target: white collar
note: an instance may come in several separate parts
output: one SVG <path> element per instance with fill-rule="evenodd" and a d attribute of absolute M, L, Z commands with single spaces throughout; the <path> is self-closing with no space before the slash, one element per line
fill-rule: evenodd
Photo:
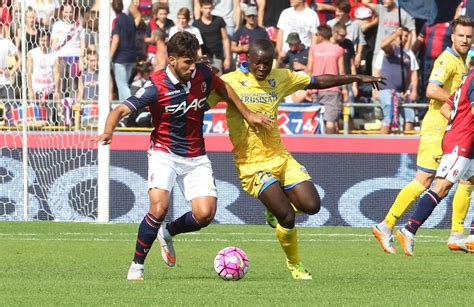
<path fill-rule="evenodd" d="M 191 82 L 189 81 L 185 83 L 187 84 L 183 84 L 179 81 L 171 71 L 169 67 L 171 67 L 168 65 L 166 69 L 166 73 L 173 84 L 173 85 L 182 84 L 183 86 L 186 90 L 187 91 L 189 91 L 191 87 Z M 196 69 L 192 74 L 192 78 L 194 78 L 196 73 Z"/>

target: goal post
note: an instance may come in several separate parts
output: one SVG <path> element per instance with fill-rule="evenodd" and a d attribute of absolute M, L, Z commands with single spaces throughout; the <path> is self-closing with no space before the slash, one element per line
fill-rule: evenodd
<path fill-rule="evenodd" d="M 109 90 L 110 86 L 110 1 L 101 1 L 99 6 L 93 6 L 95 0 L 63 0 L 58 5 L 44 5 L 43 1 L 31 2 L 21 1 L 6 8 L 11 14 L 11 19 L 0 24 L 2 43 L 0 47 L 0 153 L 0 221 L 32 221 L 36 220 L 57 221 L 109 222 L 110 156 L 109 146 L 99 146 L 91 140 L 103 131 L 110 106 Z"/>
<path fill-rule="evenodd" d="M 99 145 L 98 150 L 98 208 L 98 222 L 104 223 L 109 222 L 109 217 L 110 207 L 109 203 L 110 185 L 110 178 L 109 174 L 110 166 L 110 145 Z M 108 89 L 110 82 L 110 61 L 108 60 L 110 57 L 110 46 L 109 42 L 110 38 L 110 14 L 99 14 L 99 27 L 102 31 L 99 31 L 99 43 L 101 47 L 99 50 L 99 58 L 104 59 L 101 64 L 101 68 L 99 71 L 99 87 L 103 89 Z M 109 95 L 109 91 L 99 91 L 99 111 L 98 132 L 99 134 L 104 131 L 106 119 L 110 109 Z M 100 12 L 108 12 L 110 9 L 110 1 L 100 1 Z"/>

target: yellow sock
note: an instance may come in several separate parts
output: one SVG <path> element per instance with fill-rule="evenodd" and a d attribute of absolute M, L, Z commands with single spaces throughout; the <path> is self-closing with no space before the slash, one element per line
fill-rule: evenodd
<path fill-rule="evenodd" d="M 469 184 L 465 184 L 459 183 L 453 199 L 453 204 L 452 221 L 451 232 L 459 232 L 464 233 L 464 221 L 468 211 L 470 203 L 472 190 L 473 190 L 473 186 Z"/>
<path fill-rule="evenodd" d="M 407 185 L 399 192 L 395 201 L 391 207 L 385 218 L 385 221 L 392 230 L 395 226 L 398 220 L 406 211 L 412 204 L 426 189 L 424 186 L 415 180 L 413 180 Z"/>
<path fill-rule="evenodd" d="M 297 232 L 295 227 L 291 229 L 284 228 L 279 223 L 276 228 L 276 236 L 279 241 L 281 246 L 285 253 L 288 261 L 291 264 L 296 264 L 301 261 L 298 249 Z"/>

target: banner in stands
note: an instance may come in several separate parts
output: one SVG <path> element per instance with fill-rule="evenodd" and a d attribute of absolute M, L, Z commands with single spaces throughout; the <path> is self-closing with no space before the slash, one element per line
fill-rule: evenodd
<path fill-rule="evenodd" d="M 295 158 L 307 168 L 322 199 L 322 210 L 313 216 L 298 215 L 298 224 L 302 226 L 317 226 L 334 225 L 360 227 L 371 226 L 383 218 L 397 194 L 415 175 L 415 156 L 416 140 L 384 139 L 359 140 L 355 138 L 308 138 L 301 137 L 291 139 L 292 143 L 305 144 L 294 153 Z M 87 187 L 94 186 L 97 179 L 97 165 L 83 165 L 82 159 L 69 149 L 61 149 L 56 156 L 54 171 L 44 172 L 42 168 L 45 149 L 33 148 L 29 150 L 29 184 L 28 189 L 30 206 L 29 215 L 32 220 L 80 221 L 92 221 L 96 219 L 97 209 L 97 199 L 95 190 L 85 192 Z M 111 150 L 110 189 L 110 218 L 112 222 L 140 222 L 148 210 L 147 179 L 147 150 Z M 219 196 L 218 207 L 215 222 L 229 224 L 265 224 L 263 206 L 241 190 L 230 151 L 213 151 L 208 153 L 213 164 Z M 21 154 L 20 150 L 10 150 L 8 157 L 2 148 L 0 159 L 0 174 L 2 179 L 0 193 L 0 220 L 23 220 Z M 450 227 L 451 207 L 454 188 L 449 196 L 439 205 L 424 227 Z M 191 209 L 177 187 L 172 192 L 172 202 L 167 219 L 175 219 Z M 398 148 L 392 147 L 395 153 L 384 153 L 389 143 L 397 144 Z M 474 214 L 472 206 L 464 225 L 468 226 Z M 347 150 L 341 144 L 352 144 L 360 149 Z M 399 222 L 404 224 L 408 216 L 413 212 L 413 207 Z M 116 136 L 116 146 L 121 147 L 121 138 Z M 60 166 L 68 160 L 69 170 Z M 319 149 L 313 146 L 312 142 L 322 144 Z M 217 138 L 221 146 L 226 146 L 222 140 Z M 372 150 L 371 144 L 381 145 Z M 410 153 L 400 153 L 404 149 Z M 379 153 L 373 151 L 379 148 Z M 37 182 L 43 182 L 40 187 Z"/>
<path fill-rule="evenodd" d="M 288 135 L 307 134 L 322 134 L 324 128 L 321 124 L 323 121 L 323 106 L 304 103 L 298 104 L 282 104 L 278 110 L 278 124 L 280 129 L 280 133 Z M 204 133 L 211 133 L 224 134 L 228 133 L 225 111 L 225 104 L 219 104 L 204 115 L 204 124 L 203 129 Z"/>

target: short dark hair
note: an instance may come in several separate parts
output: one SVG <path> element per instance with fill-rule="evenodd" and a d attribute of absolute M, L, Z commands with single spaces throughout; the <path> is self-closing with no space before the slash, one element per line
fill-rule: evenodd
<path fill-rule="evenodd" d="M 454 33 L 457 26 L 459 25 L 464 26 L 468 26 L 473 27 L 473 21 L 467 16 L 459 16 L 451 22 L 452 30 L 453 34 Z"/>
<path fill-rule="evenodd" d="M 209 5 L 213 6 L 214 4 L 214 0 L 201 0 L 199 1 L 201 6 L 208 5 Z"/>
<path fill-rule="evenodd" d="M 326 24 L 322 24 L 317 27 L 317 33 L 324 38 L 328 40 L 331 38 L 332 34 L 332 32 L 331 27 Z"/>
<path fill-rule="evenodd" d="M 200 45 L 198 40 L 195 35 L 189 32 L 185 31 L 181 31 L 173 35 L 168 42 L 167 47 L 167 52 L 169 56 L 196 58 Z"/>
<path fill-rule="evenodd" d="M 337 9 L 338 9 L 343 12 L 347 14 L 349 14 L 350 10 L 351 10 L 351 6 L 349 2 L 347 1 L 340 1 L 340 2 L 336 4 Z"/>
<path fill-rule="evenodd" d="M 255 51 L 260 50 L 271 55 L 274 57 L 275 48 L 273 43 L 269 39 L 263 38 L 259 38 L 261 39 L 256 39 L 250 47 L 249 53 L 253 52 L 257 52 Z"/>
<path fill-rule="evenodd" d="M 334 31 L 338 29 L 341 30 L 347 30 L 347 26 L 343 23 L 341 22 L 337 22 L 333 27 L 333 29 Z"/>

